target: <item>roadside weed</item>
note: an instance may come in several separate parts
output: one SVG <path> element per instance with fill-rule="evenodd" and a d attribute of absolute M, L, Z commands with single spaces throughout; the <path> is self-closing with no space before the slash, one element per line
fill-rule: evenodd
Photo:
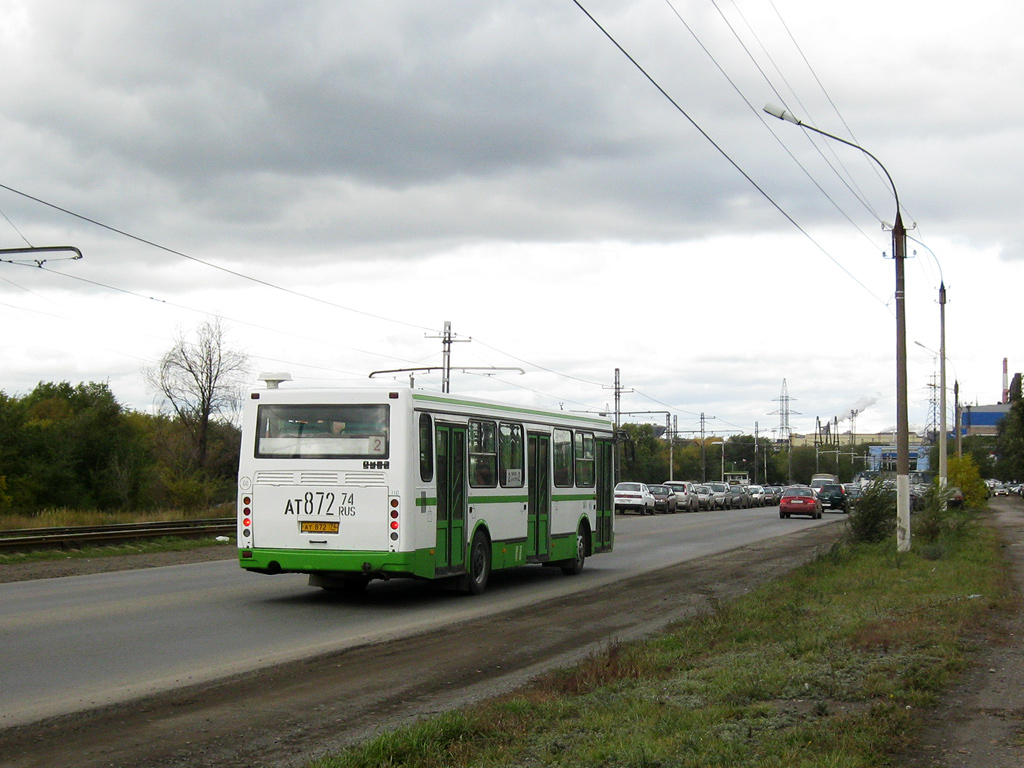
<path fill-rule="evenodd" d="M 612 643 L 572 668 L 547 674 L 524 689 L 457 713 L 449 713 L 314 763 L 315 768 L 472 766 L 502 768 L 513 766 L 727 768 L 859 768 L 879 765 L 912 742 L 922 709 L 934 705 L 952 676 L 967 664 L 966 639 L 992 610 L 1003 606 L 1010 589 L 994 534 L 976 526 L 937 560 L 910 551 L 894 563 L 891 542 L 848 545 L 842 553 L 832 550 L 798 570 L 735 601 L 725 603 L 642 642 Z"/>

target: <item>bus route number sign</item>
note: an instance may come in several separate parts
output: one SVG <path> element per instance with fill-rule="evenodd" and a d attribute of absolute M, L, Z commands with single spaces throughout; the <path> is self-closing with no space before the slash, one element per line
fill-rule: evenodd
<path fill-rule="evenodd" d="M 298 515 L 322 517 L 354 517 L 356 513 L 356 504 L 353 492 L 315 491 L 310 490 L 285 499 L 283 515 Z"/>

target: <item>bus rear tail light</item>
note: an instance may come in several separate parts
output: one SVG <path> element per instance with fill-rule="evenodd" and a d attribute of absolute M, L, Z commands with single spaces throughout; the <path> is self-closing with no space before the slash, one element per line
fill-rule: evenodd
<path fill-rule="evenodd" d="M 400 538 L 398 532 L 400 525 L 400 501 L 398 497 L 389 497 L 390 515 L 389 513 L 390 522 L 389 526 L 391 530 L 390 537 L 391 541 L 396 541 Z"/>
<path fill-rule="evenodd" d="M 252 499 L 249 495 L 242 498 L 242 537 L 247 540 L 252 536 Z M 242 543 L 248 544 L 248 541 Z"/>

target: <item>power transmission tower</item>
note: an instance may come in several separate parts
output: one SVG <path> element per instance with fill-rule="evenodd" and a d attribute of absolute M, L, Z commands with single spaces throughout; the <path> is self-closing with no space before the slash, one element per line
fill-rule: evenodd
<path fill-rule="evenodd" d="M 796 398 L 790 398 L 788 393 L 787 380 L 783 379 L 782 388 L 780 397 L 775 399 L 774 401 L 780 402 L 780 408 L 767 415 L 780 415 L 779 442 L 789 442 L 791 437 L 790 419 L 790 415 L 802 415 L 798 412 L 792 411 L 790 407 L 790 401 Z"/>
<path fill-rule="evenodd" d="M 785 442 L 788 448 L 787 452 L 788 462 L 788 482 L 792 484 L 792 445 L 790 423 L 790 415 L 802 415 L 797 412 L 791 410 L 790 405 L 791 399 L 788 392 L 787 382 L 784 378 L 782 385 L 781 396 L 775 400 L 780 402 L 780 408 L 768 415 L 780 414 L 780 429 L 779 442 Z"/>
<path fill-rule="evenodd" d="M 940 410 L 939 402 L 939 386 L 936 382 L 937 374 L 933 373 L 931 376 L 932 382 L 928 385 L 930 389 L 929 402 L 929 413 L 927 431 L 926 433 L 932 442 L 936 442 L 938 437 L 939 431 L 938 427 Z"/>

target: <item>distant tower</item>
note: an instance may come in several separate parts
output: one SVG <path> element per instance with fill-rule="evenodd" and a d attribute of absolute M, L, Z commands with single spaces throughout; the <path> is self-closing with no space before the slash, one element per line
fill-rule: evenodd
<path fill-rule="evenodd" d="M 939 385 L 936 381 L 938 374 L 933 373 L 931 377 L 932 381 L 928 386 L 930 390 L 929 405 L 929 413 L 927 430 L 926 434 L 929 441 L 934 442 L 938 440 L 941 407 L 939 403 Z"/>
<path fill-rule="evenodd" d="M 1003 389 L 1001 402 L 1005 404 L 1009 402 L 1008 366 L 1008 358 L 1003 358 L 1002 377 L 1002 381 Z"/>
<path fill-rule="evenodd" d="M 779 442 L 789 443 L 791 437 L 790 418 L 790 414 L 800 415 L 799 413 L 791 410 L 790 405 L 791 399 L 788 393 L 787 380 L 783 379 L 782 388 L 780 397 L 775 399 L 780 405 L 779 409 L 770 413 L 769 415 L 780 414 Z"/>

